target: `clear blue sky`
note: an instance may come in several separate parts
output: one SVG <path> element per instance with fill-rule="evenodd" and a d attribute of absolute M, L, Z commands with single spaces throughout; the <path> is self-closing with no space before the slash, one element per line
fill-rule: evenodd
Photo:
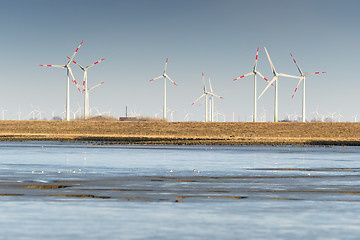
<path fill-rule="evenodd" d="M 66 64 L 66 55 L 71 55 L 80 42 L 85 41 L 74 59 L 84 66 L 103 58 L 107 59 L 88 71 L 88 79 L 90 87 L 104 80 L 105 84 L 90 93 L 90 106 L 98 108 L 100 112 L 110 112 L 117 117 L 125 115 L 125 107 L 144 116 L 160 116 L 163 103 L 163 81 L 151 82 L 149 80 L 162 74 L 165 58 L 169 57 L 168 74 L 179 86 L 168 84 L 168 108 L 178 110 L 175 121 L 184 121 L 185 111 L 190 113 L 190 120 L 200 121 L 204 120 L 204 105 L 190 105 L 202 92 L 201 72 L 211 76 L 214 91 L 225 99 L 216 101 L 216 111 L 226 115 L 226 120 L 232 120 L 234 114 L 236 121 L 250 120 L 253 106 L 253 78 L 249 77 L 236 82 L 231 80 L 252 70 L 257 47 L 260 47 L 258 70 L 270 79 L 272 75 L 263 47 L 266 46 L 278 72 L 297 75 L 297 70 L 290 57 L 291 51 L 304 72 L 323 71 L 328 72 L 321 76 L 312 76 L 307 79 L 307 110 L 308 120 L 314 116 L 310 113 L 318 109 L 318 113 L 337 112 L 344 116 L 343 121 L 353 121 L 356 114 L 360 114 L 359 103 L 360 76 L 358 72 L 360 51 L 359 44 L 360 2 L 355 0 L 335 1 L 331 0 L 277 1 L 136 1 L 20 1 L 0 1 L 1 38 L 0 107 L 7 110 L 5 119 L 17 119 L 17 112 L 22 111 L 22 119 L 28 118 L 32 106 L 46 112 L 42 115 L 50 120 L 53 110 L 56 115 L 65 110 L 66 73 L 64 69 L 39 67 L 39 64 Z M 292 101 L 292 93 L 297 83 L 296 79 L 279 78 L 279 118 L 283 119 L 288 114 L 301 114 L 301 89 Z M 274 90 L 270 89 L 258 102 L 259 116 L 265 111 L 267 120 L 273 121 Z M 79 105 L 83 108 L 83 96 L 71 85 L 71 110 L 76 111 Z M 81 82 L 83 74 L 76 66 L 72 65 L 75 77 Z M 267 84 L 259 80 L 259 94 Z"/>

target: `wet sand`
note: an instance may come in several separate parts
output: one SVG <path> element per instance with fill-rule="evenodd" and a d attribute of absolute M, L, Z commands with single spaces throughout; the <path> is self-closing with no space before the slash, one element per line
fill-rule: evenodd
<path fill-rule="evenodd" d="M 102 176 L 91 176 L 77 172 L 68 176 L 70 180 L 58 180 L 45 182 L 34 179 L 46 179 L 45 175 L 40 173 L 24 173 L 14 176 L 0 179 L 0 196 L 16 197 L 17 200 L 33 198 L 37 199 L 52 200 L 67 198 L 77 199 L 82 198 L 109 199 L 121 201 L 163 202 L 193 202 L 216 201 L 242 201 L 246 200 L 269 201 L 295 200 L 300 201 L 360 201 L 360 186 L 352 183 L 358 182 L 360 178 L 360 168 L 330 168 L 308 169 L 297 168 L 287 169 L 248 169 L 257 173 L 255 174 L 243 176 L 208 176 L 202 173 L 195 172 L 186 176 L 178 176 L 175 172 L 166 174 L 162 176 L 122 176 L 109 178 Z M 60 173 L 57 175 L 66 174 L 70 173 Z"/>
<path fill-rule="evenodd" d="M 248 123 L 240 122 L 214 123 L 192 122 L 131 122 L 107 121 L 0 121 L 0 141 L 28 141 L 32 140 L 45 141 L 73 141 L 88 142 L 100 144 L 143 144 L 196 145 L 349 145 L 360 146 L 360 123 Z"/>

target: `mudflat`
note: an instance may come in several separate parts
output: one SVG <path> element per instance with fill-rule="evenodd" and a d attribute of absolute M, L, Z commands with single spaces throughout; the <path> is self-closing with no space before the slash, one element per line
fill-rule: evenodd
<path fill-rule="evenodd" d="M 197 122 L 178 122 L 146 121 L 140 122 L 130 121 L 128 122 L 114 121 L 32 121 L 5 120 L 0 122 L 0 141 L 28 141 L 32 140 L 47 141 L 73 141 L 92 142 L 102 144 L 162 144 L 185 145 L 360 145 L 360 123 L 343 123 L 339 122 L 333 123 L 311 122 L 306 123 L 290 122 L 273 123 L 224 122 L 211 123 Z"/>

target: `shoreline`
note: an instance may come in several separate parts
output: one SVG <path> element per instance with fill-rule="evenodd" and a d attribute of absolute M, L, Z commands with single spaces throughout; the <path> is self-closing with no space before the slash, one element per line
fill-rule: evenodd
<path fill-rule="evenodd" d="M 4 120 L 0 122 L 0 141 L 63 141 L 86 142 L 97 144 L 142 145 L 329 145 L 360 146 L 360 123 L 343 123 L 339 122 L 333 123 L 306 123 L 290 122 L 282 123 L 262 122 L 258 123 L 242 122 L 219 122 L 215 123 L 193 122 L 131 122 L 109 121 L 42 121 Z"/>

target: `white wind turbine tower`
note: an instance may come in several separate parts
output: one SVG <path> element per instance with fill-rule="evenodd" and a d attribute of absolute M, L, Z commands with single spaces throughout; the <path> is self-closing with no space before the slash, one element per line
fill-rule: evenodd
<path fill-rule="evenodd" d="M 73 61 L 80 69 L 84 71 L 83 87 L 84 97 L 84 118 L 85 120 L 88 119 L 89 115 L 89 108 L 90 110 L 89 103 L 89 95 L 90 91 L 99 86 L 103 84 L 105 82 L 102 82 L 88 89 L 87 77 L 87 73 L 88 69 L 94 66 L 104 60 L 106 59 L 104 58 L 86 67 L 81 66 L 80 64 L 73 60 Z M 75 83 L 76 85 L 76 82 Z"/>
<path fill-rule="evenodd" d="M 39 65 L 41 66 L 52 67 L 65 68 L 67 71 L 67 84 L 66 103 L 66 121 L 70 121 L 70 97 L 69 84 L 70 86 L 69 79 L 69 72 L 71 75 L 73 80 L 72 80 L 77 86 L 77 84 L 74 78 L 72 71 L 70 67 L 70 63 L 71 63 L 75 55 L 83 43 L 83 41 L 82 41 L 70 59 L 66 64 L 67 65 Z"/>
<path fill-rule="evenodd" d="M 163 120 L 166 121 L 166 114 L 167 110 L 166 103 L 166 79 L 167 79 L 173 83 L 173 84 L 177 86 L 177 84 L 172 80 L 170 78 L 166 73 L 167 67 L 168 59 L 167 57 L 164 70 L 163 75 L 150 80 L 148 81 L 153 81 L 160 78 L 164 78 L 164 98 L 163 115 Z"/>
<path fill-rule="evenodd" d="M 210 92 L 207 93 L 210 95 L 210 118 L 211 122 L 214 122 L 214 97 L 216 97 L 222 99 L 224 98 L 219 96 L 215 94 L 214 94 L 211 83 L 210 78 L 209 76 L 209 84 Z"/>
<path fill-rule="evenodd" d="M 21 120 L 21 112 L 19 107 L 17 114 L 18 116 L 18 120 Z"/>
<path fill-rule="evenodd" d="M 5 120 L 5 112 L 9 111 L 1 107 L 2 111 L 1 109 L 2 115 L 2 120 Z"/>
<path fill-rule="evenodd" d="M 254 67 L 252 72 L 246 74 L 234 79 L 233 81 L 235 81 L 239 79 L 243 78 L 247 76 L 254 75 L 254 103 L 253 118 L 253 122 L 256 122 L 257 120 L 257 80 L 257 74 L 261 76 L 264 80 L 269 81 L 258 71 L 257 70 L 257 64 L 259 51 L 259 47 L 258 46 Z"/>
<path fill-rule="evenodd" d="M 323 74 L 327 72 L 311 72 L 303 73 L 299 67 L 292 54 L 290 53 L 291 56 L 295 64 L 296 65 L 301 76 L 301 77 L 298 83 L 296 88 L 295 89 L 293 94 L 292 97 L 293 98 L 297 90 L 299 85 L 300 85 L 301 81 L 303 81 L 303 88 L 302 105 L 302 122 L 305 122 L 306 117 L 305 100 L 305 84 L 306 76 L 308 75 L 319 74 Z"/>
<path fill-rule="evenodd" d="M 205 122 L 209 121 L 208 120 L 208 95 L 211 93 L 207 92 L 204 78 L 204 73 L 202 73 L 203 89 L 203 94 L 192 103 L 193 106 L 198 100 L 199 100 L 203 97 L 205 96 Z"/>
<path fill-rule="evenodd" d="M 266 48 L 264 47 L 266 53 L 270 64 L 271 65 L 271 69 L 274 75 L 274 76 L 263 91 L 258 98 L 259 100 L 261 97 L 271 85 L 275 82 L 275 99 L 274 116 L 274 122 L 278 122 L 278 78 L 279 76 L 284 77 L 295 78 L 300 79 L 300 77 L 290 75 L 281 73 L 279 73 L 276 71 L 274 66 L 271 60 Z"/>

